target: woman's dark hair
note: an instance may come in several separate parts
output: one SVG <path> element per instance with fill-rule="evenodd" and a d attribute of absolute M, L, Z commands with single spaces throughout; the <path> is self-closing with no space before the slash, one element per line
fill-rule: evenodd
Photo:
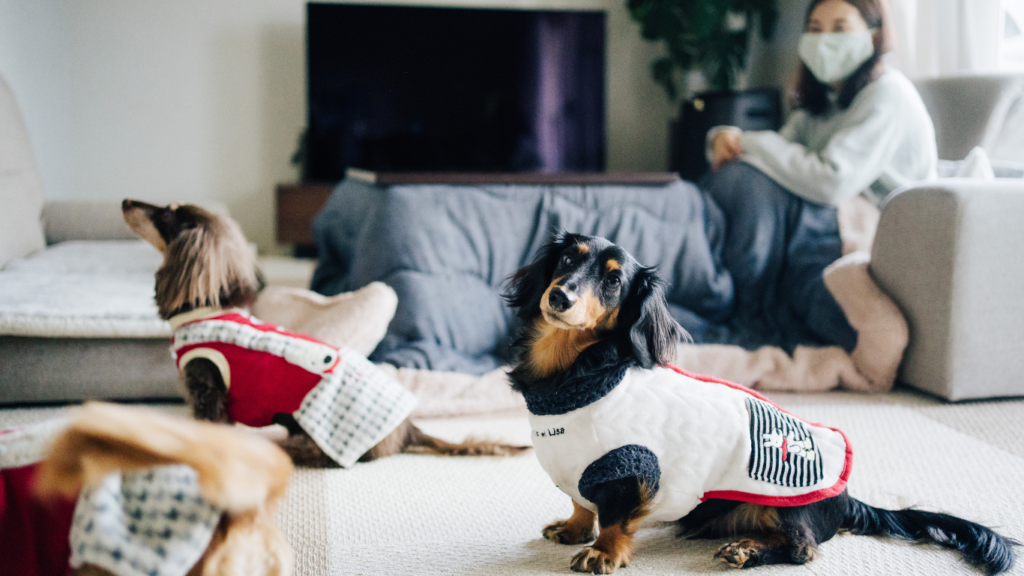
<path fill-rule="evenodd" d="M 870 29 L 874 29 L 874 54 L 859 67 L 845 80 L 838 96 L 837 103 L 839 108 L 845 110 L 860 91 L 877 77 L 881 58 L 888 51 L 886 23 L 879 0 L 842 0 L 858 9 Z M 790 97 L 793 108 L 803 108 L 813 115 L 821 115 L 827 112 L 829 108 L 828 90 L 829 86 L 820 82 L 801 60 L 795 85 Z M 826 0 L 813 0 L 806 11 L 804 29 L 806 29 L 815 8 Z"/>

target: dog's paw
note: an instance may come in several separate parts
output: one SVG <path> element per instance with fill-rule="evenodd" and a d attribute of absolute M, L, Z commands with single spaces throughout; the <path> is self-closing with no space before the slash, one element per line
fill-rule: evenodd
<path fill-rule="evenodd" d="M 726 544 L 720 547 L 713 556 L 730 566 L 734 568 L 738 568 L 751 567 L 760 564 L 760 556 L 761 549 L 757 542 L 747 539 Z"/>
<path fill-rule="evenodd" d="M 580 544 L 593 541 L 596 537 L 593 521 L 589 526 L 574 524 L 567 520 L 562 521 L 553 523 L 543 528 L 542 533 L 545 538 L 554 542 L 567 545 Z"/>
<path fill-rule="evenodd" d="M 805 541 L 794 545 L 790 551 L 790 559 L 793 564 L 803 564 L 815 560 L 818 554 L 816 545 L 811 541 Z"/>
<path fill-rule="evenodd" d="M 597 574 L 613 574 L 618 568 L 628 566 L 628 557 L 624 554 L 620 554 L 616 556 L 611 555 L 592 546 L 587 546 L 575 555 L 571 562 L 571 570 L 578 572 L 583 572 Z"/>

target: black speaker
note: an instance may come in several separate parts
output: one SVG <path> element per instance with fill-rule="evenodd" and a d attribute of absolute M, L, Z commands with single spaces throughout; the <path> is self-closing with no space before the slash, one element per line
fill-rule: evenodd
<path fill-rule="evenodd" d="M 777 130 L 781 125 L 781 95 L 778 89 L 759 88 L 740 91 L 720 91 L 699 93 L 693 98 L 682 102 L 679 119 L 671 126 L 669 169 L 679 173 L 685 180 L 696 181 L 710 169 L 705 154 L 706 135 L 712 127 L 723 125 L 732 125 L 744 130 Z"/>

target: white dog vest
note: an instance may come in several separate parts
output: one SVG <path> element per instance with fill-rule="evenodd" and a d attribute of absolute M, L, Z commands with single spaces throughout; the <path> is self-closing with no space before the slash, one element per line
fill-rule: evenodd
<path fill-rule="evenodd" d="M 705 499 L 725 499 L 775 506 L 794 506 L 812 503 L 841 493 L 845 488 L 852 464 L 852 451 L 843 432 L 801 420 L 783 411 L 756 392 L 738 385 L 672 368 L 658 367 L 650 370 L 631 368 L 609 392 L 587 405 L 559 413 L 556 407 L 530 416 L 534 448 L 540 462 L 557 486 L 579 504 L 595 512 L 597 506 L 585 497 L 588 486 L 629 476 L 639 477 L 655 491 L 649 519 L 653 521 L 673 521 L 683 517 Z"/>

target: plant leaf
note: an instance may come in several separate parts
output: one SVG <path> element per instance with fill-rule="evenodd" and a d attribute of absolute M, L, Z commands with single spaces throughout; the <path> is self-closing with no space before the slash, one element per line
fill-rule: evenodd
<path fill-rule="evenodd" d="M 669 99 L 674 101 L 678 93 L 674 77 L 675 63 L 671 57 L 663 57 L 652 62 L 651 69 L 653 79 L 664 88 Z"/>

